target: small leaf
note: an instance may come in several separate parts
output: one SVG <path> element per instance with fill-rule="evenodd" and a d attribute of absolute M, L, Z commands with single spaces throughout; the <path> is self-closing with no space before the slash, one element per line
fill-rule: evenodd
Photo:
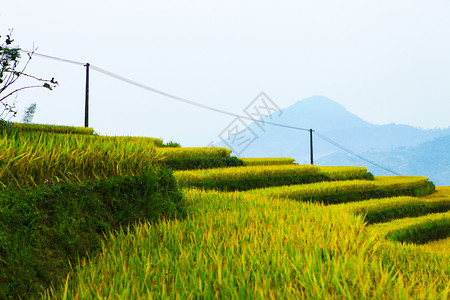
<path fill-rule="evenodd" d="M 48 83 L 44 83 L 43 87 L 48 89 L 51 90 L 52 90 L 52 88 Z"/>

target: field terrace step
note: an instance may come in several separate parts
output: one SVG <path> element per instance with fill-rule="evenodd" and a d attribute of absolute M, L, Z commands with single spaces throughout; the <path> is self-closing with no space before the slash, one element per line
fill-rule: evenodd
<path fill-rule="evenodd" d="M 392 220 L 410 217 L 416 217 L 433 213 L 446 212 L 450 210 L 450 187 L 436 187 L 436 192 L 426 197 L 413 197 L 409 196 L 375 199 L 371 199 L 363 201 L 345 203 L 333 206 L 333 209 L 349 211 L 355 214 L 364 215 L 365 220 L 368 224 L 372 224 L 392 221 Z"/>
<path fill-rule="evenodd" d="M 226 148 L 210 147 L 198 147 L 188 148 L 174 147 L 172 148 L 159 148 L 158 152 L 160 161 L 160 163 L 174 170 L 191 170 L 240 166 L 244 165 L 242 161 L 235 157 L 230 157 L 231 150 Z"/>
<path fill-rule="evenodd" d="M 273 165 L 271 166 L 248 166 L 232 168 L 221 168 L 201 170 L 180 171 L 174 172 L 175 177 L 180 185 L 186 187 L 192 187 L 230 191 L 240 191 L 259 188 L 279 186 L 336 180 L 361 179 L 372 179 L 373 175 L 367 172 L 366 167 L 322 167 L 310 165 Z"/>
<path fill-rule="evenodd" d="M 261 165 L 259 166 L 266 165 L 290 165 L 294 164 L 295 160 L 296 159 L 290 158 L 241 158 L 239 159 L 243 161 L 244 166 L 252 166 Z"/>
<path fill-rule="evenodd" d="M 436 233 L 438 233 L 442 239 L 447 239 L 450 235 L 450 211 L 443 213 L 428 214 L 424 216 L 412 218 L 407 218 L 395 220 L 385 223 L 381 223 L 367 226 L 368 230 L 373 232 L 382 238 L 390 240 L 396 240 L 399 233 L 401 233 L 409 230 L 412 231 L 419 228 L 429 226 L 433 232 L 434 233 L 429 235 L 422 233 L 421 235 L 418 229 L 416 235 L 429 236 L 436 236 Z M 439 227 L 435 226 L 436 227 L 431 226 L 436 223 Z M 449 252 L 447 249 L 447 255 Z"/>
<path fill-rule="evenodd" d="M 248 191 L 245 193 L 266 195 L 281 198 L 287 198 L 299 201 L 321 202 L 325 204 L 334 204 L 358 201 L 375 198 L 381 198 L 397 196 L 421 196 L 433 193 L 436 187 L 426 177 L 412 176 L 381 176 L 372 181 L 362 180 L 351 180 L 343 181 L 323 182 L 300 185 L 295 185 L 266 188 Z"/>
<path fill-rule="evenodd" d="M 421 245 L 417 245 L 418 248 L 425 252 L 441 254 L 449 256 L 450 254 L 450 237 L 447 237 L 447 238 L 429 242 L 430 243 L 423 244 Z"/>

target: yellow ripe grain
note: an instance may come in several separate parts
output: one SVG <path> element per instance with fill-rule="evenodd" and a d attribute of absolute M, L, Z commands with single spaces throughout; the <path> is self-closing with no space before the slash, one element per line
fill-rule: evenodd
<path fill-rule="evenodd" d="M 434 241 L 421 245 L 415 245 L 415 246 L 423 251 L 436 254 L 443 255 L 447 256 L 448 258 L 450 255 L 450 237 L 447 237 L 447 238 Z"/>
<path fill-rule="evenodd" d="M 322 167 L 311 165 L 253 165 L 241 167 L 216 168 L 212 169 L 177 171 L 174 174 L 179 183 L 189 185 L 199 184 L 203 181 L 222 180 L 235 180 L 273 176 L 301 175 L 314 174 L 322 174 L 333 180 L 340 180 L 351 177 L 361 176 L 367 173 L 367 169 L 364 167 Z"/>
<path fill-rule="evenodd" d="M 244 166 L 265 165 L 289 165 L 294 164 L 295 159 L 291 158 L 239 158 L 243 161 L 244 165 Z"/>
<path fill-rule="evenodd" d="M 377 189 L 393 190 L 409 188 L 423 185 L 428 182 L 428 178 L 417 176 L 397 176 L 393 177 L 385 176 L 375 177 L 374 181 L 358 180 L 338 181 L 313 183 L 309 184 L 274 187 L 260 189 L 243 192 L 250 194 L 261 194 L 269 196 L 293 198 L 295 199 L 318 195 L 331 195 L 344 192 L 353 191 L 369 191 Z"/>
<path fill-rule="evenodd" d="M 180 183 L 191 184 L 207 179 L 209 180 L 230 179 L 237 179 L 268 176 L 285 175 L 308 174 L 316 174 L 320 171 L 318 167 L 309 165 L 272 165 L 268 166 L 248 166 L 233 168 L 221 168 L 198 170 L 194 170 L 178 171 L 174 172 L 174 175 Z"/>
<path fill-rule="evenodd" d="M 113 291 L 116 296 L 160 298 L 259 298 L 373 298 L 407 298 L 419 294 L 426 296 L 438 295 L 437 287 L 446 278 L 426 277 L 424 267 L 416 267 L 417 276 L 399 280 L 381 263 L 380 254 L 392 255 L 384 249 L 384 242 L 367 230 L 360 218 L 347 213 L 334 211 L 322 205 L 301 203 L 256 195 L 233 193 L 205 192 L 198 190 L 185 190 L 185 195 L 190 205 L 190 216 L 184 220 L 165 220 L 157 224 L 140 223 L 135 231 L 119 233 L 109 246 L 104 248 L 96 261 L 78 270 L 71 280 L 69 295 L 75 295 L 81 290 L 104 290 Z M 427 279 L 427 290 L 414 279 Z M 125 267 L 119 262 L 123 259 L 132 262 Z M 133 290 L 127 289 L 132 281 Z M 115 261 L 120 252 L 123 257 Z M 139 251 L 130 251 L 126 249 L 139 249 Z M 125 272 L 127 276 L 118 276 Z M 149 261 L 153 264 L 149 269 Z M 147 284 L 152 277 L 151 284 Z"/>
<path fill-rule="evenodd" d="M 25 131 L 17 133 L 13 139 L 6 135 L 0 136 L 0 152 L 3 158 L 0 167 L 0 180 L 5 186 L 20 187 L 62 181 L 80 181 L 92 178 L 100 179 L 115 176 L 129 175 L 144 172 L 157 164 L 157 151 L 152 139 L 136 137 L 108 137 L 88 135 L 80 135 L 76 136 L 44 132 Z"/>
<path fill-rule="evenodd" d="M 213 157 L 218 158 L 225 158 L 230 156 L 231 150 L 226 148 L 206 147 L 198 147 L 192 148 L 186 147 L 180 148 L 182 147 L 176 147 L 174 148 L 158 148 L 158 153 L 159 157 L 163 160 L 177 159 L 196 158 L 204 157 L 213 158 Z"/>
<path fill-rule="evenodd" d="M 403 230 L 408 228 L 426 224 L 433 221 L 450 220 L 450 211 L 447 212 L 430 214 L 423 216 L 412 218 L 405 218 L 394 220 L 390 222 L 370 225 L 368 226 L 368 230 L 372 231 L 382 238 L 384 238 L 388 235 L 396 231 Z"/>
<path fill-rule="evenodd" d="M 334 209 L 348 211 L 358 214 L 363 214 L 370 211 L 371 212 L 384 210 L 390 208 L 399 207 L 409 205 L 435 205 L 439 204 L 450 205 L 450 187 L 444 187 L 438 186 L 435 193 L 424 197 L 412 197 L 410 196 L 394 197 L 378 199 L 374 199 L 362 201 L 345 203 L 336 205 L 332 207 Z"/>

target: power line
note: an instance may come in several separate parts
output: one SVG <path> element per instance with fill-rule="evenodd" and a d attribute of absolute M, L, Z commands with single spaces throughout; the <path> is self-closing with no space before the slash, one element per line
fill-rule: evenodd
<path fill-rule="evenodd" d="M 254 122 L 259 122 L 264 123 L 275 126 L 292 129 L 305 131 L 309 131 L 309 129 L 275 123 L 249 117 L 248 116 L 240 115 L 223 110 L 210 106 L 205 105 L 182 97 L 176 96 L 160 90 L 151 87 L 137 82 L 104 69 L 101 68 L 94 65 L 90 65 L 90 68 L 96 71 L 104 74 L 113 78 L 141 88 L 161 95 L 182 102 L 205 109 L 223 114 L 253 121 Z M 24 50 L 20 50 L 20 51 L 31 54 L 41 57 L 62 62 L 69 63 L 81 66 L 86 66 L 86 63 L 65 59 Z"/>
<path fill-rule="evenodd" d="M 210 106 L 205 105 L 188 99 L 170 94 L 137 82 L 127 78 L 101 68 L 96 66 L 72 60 L 60 58 L 24 50 L 20 50 L 20 51 L 41 57 L 57 61 L 83 66 L 90 66 L 93 70 L 116 79 L 138 87 L 161 95 L 182 102 L 205 109 L 223 114 L 253 121 L 254 122 L 260 122 L 275 126 L 291 129 L 314 132 L 319 138 L 352 155 L 372 165 L 396 175 L 401 176 L 399 173 L 384 167 L 356 153 L 314 130 L 270 122 L 264 121 L 260 119 L 254 119 L 250 117 L 236 114 Z"/>
<path fill-rule="evenodd" d="M 309 129 L 302 128 L 298 127 L 275 123 L 262 120 L 255 119 L 247 116 L 240 115 L 223 110 L 210 106 L 205 105 L 191 100 L 170 94 L 137 82 L 116 74 L 98 67 L 91 65 L 90 67 L 94 70 L 116 79 L 144 89 L 161 95 L 182 102 L 195 106 L 220 113 L 257 122 L 267 123 L 267 124 L 280 127 L 299 130 L 305 131 L 309 131 Z"/>
<path fill-rule="evenodd" d="M 398 176 L 402 175 L 390 169 L 384 167 L 360 155 L 343 146 L 329 138 L 315 131 L 316 136 L 317 136 L 327 142 L 344 151 L 372 165 Z"/>
<path fill-rule="evenodd" d="M 52 56 L 42 54 L 34 52 L 35 51 L 30 51 L 22 50 L 22 49 L 19 51 L 32 55 L 36 55 L 36 56 L 44 58 L 58 61 L 68 63 L 77 65 L 82 66 L 86 65 L 86 63 L 84 63 L 72 60 L 64 59 Z"/>

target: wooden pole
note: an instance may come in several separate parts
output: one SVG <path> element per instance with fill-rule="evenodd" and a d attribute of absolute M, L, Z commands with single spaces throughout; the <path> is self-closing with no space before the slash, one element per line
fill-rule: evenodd
<path fill-rule="evenodd" d="M 310 131 L 310 157 L 311 165 L 315 164 L 314 163 L 313 156 L 313 129 L 308 130 Z"/>
<path fill-rule="evenodd" d="M 86 80 L 85 99 L 85 127 L 89 127 L 89 68 L 90 64 L 88 63 L 85 65 L 86 69 Z"/>

